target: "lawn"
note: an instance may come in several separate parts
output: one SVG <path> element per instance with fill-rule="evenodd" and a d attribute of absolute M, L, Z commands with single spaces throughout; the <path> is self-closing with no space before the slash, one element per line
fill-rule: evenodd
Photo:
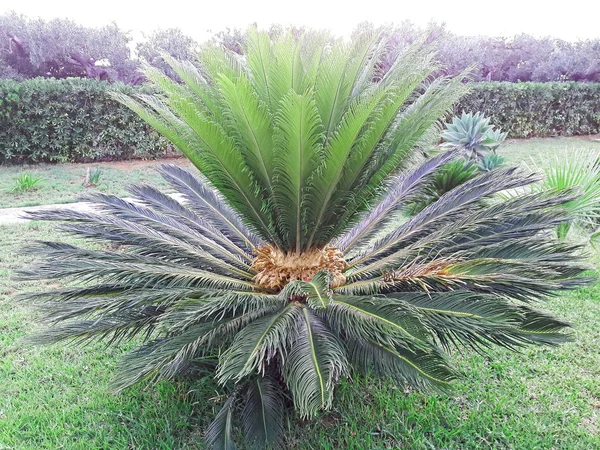
<path fill-rule="evenodd" d="M 574 324 L 574 342 L 555 348 L 526 348 L 518 355 L 496 348 L 488 358 L 469 352 L 452 356 L 462 376 L 448 395 L 410 392 L 390 383 L 348 379 L 337 388 L 333 410 L 318 420 L 289 424 L 289 448 L 305 450 L 352 449 L 585 449 L 600 448 L 600 283 L 550 300 L 542 307 Z M 32 223 L 0 227 L 0 449 L 175 449 L 202 448 L 202 433 L 214 415 L 220 400 L 210 372 L 196 379 L 137 386 L 117 395 L 109 393 L 109 383 L 119 356 L 134 344 L 108 349 L 97 343 L 84 348 L 74 346 L 30 347 L 20 339 L 39 326 L 36 313 L 14 299 L 14 294 L 29 290 L 45 290 L 54 286 L 20 282 L 11 278 L 11 272 L 27 264 L 31 257 L 22 253 L 21 248 L 37 239 L 82 243 L 66 236 L 59 236 L 48 223 Z M 538 140 L 508 142 L 500 151 L 513 163 L 533 156 L 542 162 L 552 152 L 577 149 L 600 150 L 600 142 L 580 139 Z M 121 194 L 124 184 L 139 180 L 155 182 L 151 170 L 158 161 L 130 168 L 104 164 L 106 191 Z M 86 165 L 39 166 L 66 187 L 70 176 L 83 180 Z M 54 191 L 64 202 L 85 189 L 75 186 L 72 190 Z M 14 168 L 0 168 L 0 182 L 5 183 L 19 171 Z M 39 190 L 37 200 L 42 203 L 55 202 Z M 35 200 L 31 198 L 12 201 L 11 205 Z"/>
<path fill-rule="evenodd" d="M 28 166 L 0 166 L 0 207 L 30 206 L 44 204 L 73 202 L 87 192 L 98 191 L 122 196 L 126 194 L 125 188 L 128 184 L 143 182 L 166 187 L 165 183 L 155 169 L 164 162 L 187 166 L 192 166 L 186 159 L 170 159 L 162 161 L 130 161 L 110 163 L 78 164 L 47 164 Z M 515 163 L 536 161 L 541 162 L 562 152 L 579 150 L 600 152 L 600 138 L 596 136 L 591 138 L 557 138 L 518 140 L 510 140 L 500 148 L 498 153 L 506 157 L 508 163 Z M 24 171 L 42 179 L 39 188 L 30 192 L 13 192 L 16 177 Z M 87 167 L 102 169 L 99 185 L 85 188 L 84 183 Z"/>
<path fill-rule="evenodd" d="M 167 187 L 166 183 L 156 171 L 157 167 L 164 163 L 170 163 L 185 166 L 192 165 L 186 158 L 171 158 L 166 160 L 156 161 L 130 161 L 84 164 L 45 164 L 26 166 L 0 166 L 0 207 L 31 206 L 45 204 L 74 202 L 82 195 L 89 192 L 102 192 L 122 196 L 127 194 L 125 189 L 127 185 L 140 182 Z M 41 178 L 38 189 L 27 192 L 14 192 L 15 180 L 21 173 L 29 173 L 33 176 Z M 84 186 L 86 172 L 88 167 L 92 169 L 100 169 L 102 173 L 97 186 L 91 187 Z"/>
<path fill-rule="evenodd" d="M 557 348 L 527 348 L 520 355 L 497 349 L 489 358 L 470 353 L 453 355 L 463 377 L 448 396 L 407 392 L 387 382 L 368 383 L 354 379 L 341 383 L 333 409 L 319 420 L 289 426 L 291 449 L 377 449 L 408 448 L 480 449 L 485 448 L 538 449 L 583 449 L 600 448 L 600 326 L 600 284 L 549 301 L 544 307 L 575 324 L 575 341 Z M 109 382 L 119 356 L 131 346 L 106 349 L 99 343 L 85 348 L 71 346 L 31 347 L 19 340 L 38 326 L 35 313 L 12 298 L 15 293 L 32 289 L 46 289 L 53 286 L 27 284 L 10 279 L 10 273 L 30 261 L 19 249 L 36 239 L 52 240 L 58 237 L 50 224 L 30 223 L 0 227 L 0 449 L 104 449 L 108 448 L 163 449 L 201 448 L 202 431 L 214 415 L 219 398 L 210 373 L 193 382 L 162 382 L 157 386 L 138 386 L 115 395 L 109 393 Z M 59 237 L 72 243 L 72 238 Z"/>
<path fill-rule="evenodd" d="M 585 137 L 551 138 L 517 139 L 509 140 L 498 149 L 497 153 L 505 157 L 508 163 L 517 164 L 523 162 L 529 164 L 543 164 L 564 153 L 579 151 L 585 151 L 596 152 L 600 155 L 600 135 Z"/>

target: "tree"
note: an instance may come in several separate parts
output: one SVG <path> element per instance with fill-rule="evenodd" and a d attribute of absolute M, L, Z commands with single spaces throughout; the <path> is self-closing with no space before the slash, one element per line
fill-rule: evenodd
<path fill-rule="evenodd" d="M 96 78 L 105 80 L 130 82 L 136 78 L 137 62 L 131 59 L 130 51 L 128 45 L 131 38 L 114 24 L 108 25 L 101 28 L 87 28 L 67 19 L 56 19 L 49 21 L 38 19 L 29 19 L 13 12 L 0 16 L 0 66 L 4 67 L 3 71 L 16 78 L 51 77 L 57 78 L 76 77 Z"/>
<path fill-rule="evenodd" d="M 175 59 L 182 61 L 194 61 L 197 59 L 198 45 L 196 41 L 183 33 L 180 29 L 174 28 L 159 30 L 150 35 L 146 41 L 137 44 L 136 49 L 138 57 L 142 59 L 152 66 L 164 71 L 171 78 L 181 81 L 171 67 L 165 61 L 160 52 L 165 52 Z"/>
<path fill-rule="evenodd" d="M 92 240 L 119 244 L 124 250 L 91 250 L 61 243 L 40 243 L 43 260 L 20 276 L 31 280 L 56 279 L 76 280 L 83 284 L 27 296 L 39 302 L 54 324 L 33 342 L 106 340 L 112 344 L 141 335 L 146 342 L 122 360 L 114 385 L 119 390 L 145 379 L 173 378 L 193 364 L 216 364 L 216 377 L 228 396 L 206 435 L 211 449 L 234 448 L 231 431 L 240 424 L 252 448 L 278 448 L 283 438 L 284 418 L 292 405 L 300 417 L 310 418 L 331 406 L 336 382 L 351 372 L 388 378 L 418 388 L 446 389 L 457 374 L 443 351 L 465 346 L 483 350 L 494 344 L 513 349 L 526 344 L 557 344 L 568 339 L 567 324 L 534 308 L 534 304 L 553 292 L 581 285 L 586 280 L 574 277 L 584 270 L 577 248 L 554 239 L 547 231 L 566 218 L 554 208 L 571 200 L 570 196 L 539 192 L 504 201 L 494 196 L 497 192 L 530 184 L 538 177 L 513 169 L 493 170 L 466 182 L 408 220 L 402 220 L 401 211 L 437 169 L 456 155 L 450 150 L 415 167 L 408 164 L 415 148 L 468 87 L 463 77 L 429 79 L 437 69 L 430 52 L 412 48 L 397 58 L 379 82 L 372 81 L 386 43 L 379 33 L 357 34 L 349 45 L 340 40 L 325 45 L 321 35 L 271 37 L 253 28 L 249 33 L 244 59 L 222 48 L 204 48 L 202 73 L 188 63 L 165 58 L 185 84 L 179 84 L 152 67 L 145 71 L 161 95 L 115 96 L 171 140 L 199 169 L 196 175 L 175 166 L 164 166 L 160 173 L 187 201 L 183 204 L 147 185 L 130 188 L 136 202 L 98 193 L 94 198 L 103 212 L 45 211 L 30 214 L 34 219 L 63 220 L 66 231 Z"/>

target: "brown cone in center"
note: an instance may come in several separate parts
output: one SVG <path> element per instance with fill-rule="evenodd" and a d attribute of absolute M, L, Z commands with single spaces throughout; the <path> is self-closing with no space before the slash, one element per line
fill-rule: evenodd
<path fill-rule="evenodd" d="M 321 270 L 327 270 L 332 276 L 331 288 L 345 284 L 346 278 L 343 272 L 347 265 L 340 250 L 330 246 L 320 249 L 312 249 L 303 253 L 285 252 L 269 245 L 253 250 L 256 256 L 251 267 L 256 273 L 253 279 L 255 283 L 264 288 L 272 290 L 280 290 L 291 281 L 297 280 L 308 281 Z"/>

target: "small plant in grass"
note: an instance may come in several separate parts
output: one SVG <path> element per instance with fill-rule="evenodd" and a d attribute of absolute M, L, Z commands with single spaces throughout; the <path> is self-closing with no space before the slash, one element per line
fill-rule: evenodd
<path fill-rule="evenodd" d="M 429 51 L 412 48 L 398 57 L 382 77 L 378 70 L 387 45 L 377 33 L 356 34 L 351 42 L 324 40 L 324 36 L 269 35 L 252 28 L 243 59 L 223 48 L 204 48 L 201 70 L 163 55 L 183 83 L 176 82 L 149 66 L 144 72 L 157 93 L 136 96 L 114 95 L 172 141 L 199 169 L 195 175 L 176 166 L 163 166 L 161 172 L 172 188 L 185 196 L 184 205 L 147 184 L 129 188 L 136 201 L 100 194 L 90 196 L 99 209 L 90 213 L 65 210 L 33 212 L 30 218 L 66 221 L 61 228 L 89 240 L 122 244 L 122 250 L 95 250 L 54 242 L 43 242 L 31 251 L 44 257 L 20 276 L 25 279 L 81 281 L 58 290 L 30 294 L 25 297 L 40 304 L 53 326 L 32 338 L 33 342 L 50 343 L 69 339 L 81 343 L 103 339 L 112 344 L 135 338 L 144 342 L 120 362 L 114 385 L 118 391 L 142 380 L 170 379 L 189 372 L 190 365 L 208 364 L 222 388 L 225 400 L 207 432 L 208 449 L 234 449 L 233 437 L 242 434 L 250 448 L 283 448 L 286 417 L 311 418 L 332 407 L 334 389 L 341 378 L 355 373 L 395 380 L 400 385 L 444 391 L 458 374 L 444 353 L 467 346 L 484 351 L 494 343 L 512 350 L 525 344 L 554 345 L 569 339 L 566 323 L 530 305 L 555 291 L 577 287 L 588 280 L 575 277 L 586 270 L 578 251 L 546 233 L 566 215 L 549 208 L 573 200 L 570 196 L 542 192 L 494 203 L 484 201 L 505 189 L 528 186 L 537 176 L 513 169 L 497 169 L 467 180 L 403 223 L 396 220 L 436 171 L 457 156 L 453 149 L 410 169 L 406 164 L 427 133 L 469 88 L 463 77 L 430 79 L 439 69 Z"/>
<path fill-rule="evenodd" d="M 101 177 L 104 171 L 99 168 L 96 168 L 92 169 L 88 167 L 86 172 L 86 176 L 84 184 L 86 186 L 84 187 L 97 186 Z"/>
<path fill-rule="evenodd" d="M 27 172 L 25 172 L 16 177 L 15 182 L 13 189 L 14 192 L 28 192 L 40 188 L 40 183 L 43 179 L 43 178 L 35 176 Z"/>

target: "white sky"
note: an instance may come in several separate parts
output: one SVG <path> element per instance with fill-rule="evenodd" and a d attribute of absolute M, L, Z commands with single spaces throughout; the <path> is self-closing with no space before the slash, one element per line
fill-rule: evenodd
<path fill-rule="evenodd" d="M 0 14 L 11 10 L 33 17 L 50 18 L 67 17 L 87 26 L 100 26 L 114 21 L 122 28 L 132 32 L 135 37 L 159 28 L 179 27 L 187 34 L 200 41 L 210 36 L 209 30 L 215 32 L 230 27 L 244 28 L 255 21 L 261 27 L 267 27 L 272 23 L 305 25 L 316 28 L 328 28 L 340 35 L 347 35 L 358 23 L 367 20 L 376 24 L 399 23 L 406 19 L 423 26 L 431 21 L 445 22 L 448 29 L 458 34 L 474 35 L 510 36 L 523 32 L 537 36 L 552 36 L 570 40 L 600 38 L 600 0 L 545 1 L 535 0 L 449 0 L 443 1 L 425 0 L 408 2 L 404 0 L 383 1 L 379 0 L 296 0 L 292 1 L 278 0 L 206 0 L 202 1 L 160 0 L 133 1 L 123 0 L 0 0 Z"/>

